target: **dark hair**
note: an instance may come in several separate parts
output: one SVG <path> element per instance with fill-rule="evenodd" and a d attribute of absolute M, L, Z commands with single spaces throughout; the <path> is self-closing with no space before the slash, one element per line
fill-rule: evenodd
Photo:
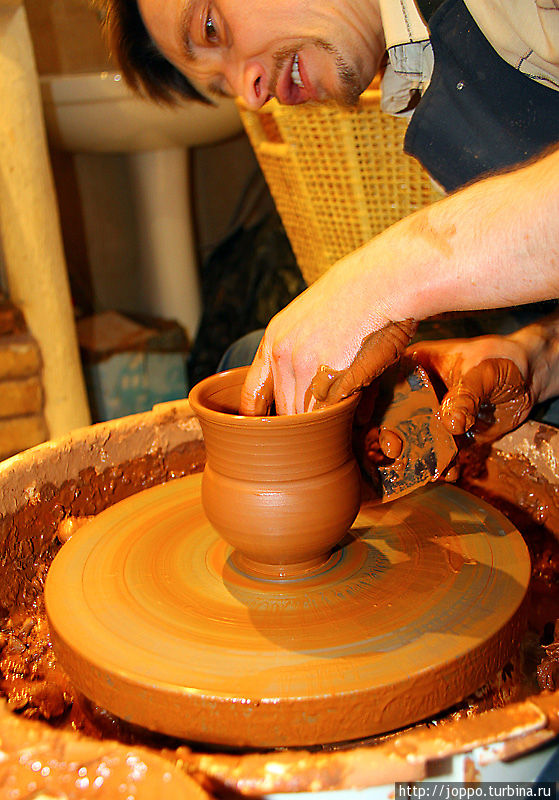
<path fill-rule="evenodd" d="M 135 91 L 157 101 L 173 105 L 180 99 L 188 98 L 210 104 L 211 102 L 195 88 L 181 72 L 162 55 L 153 41 L 143 21 L 136 0 L 106 0 L 104 9 L 105 13 L 105 27 L 111 53 L 115 58 L 126 82 Z"/>

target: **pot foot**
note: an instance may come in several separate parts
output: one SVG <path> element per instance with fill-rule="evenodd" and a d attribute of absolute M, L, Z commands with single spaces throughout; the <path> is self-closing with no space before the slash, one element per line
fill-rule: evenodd
<path fill-rule="evenodd" d="M 259 579 L 285 581 L 305 578 L 320 572 L 331 558 L 332 550 L 318 557 L 293 564 L 269 564 L 258 562 L 235 550 L 231 557 L 232 562 L 238 569 L 249 577 L 253 577 Z"/>

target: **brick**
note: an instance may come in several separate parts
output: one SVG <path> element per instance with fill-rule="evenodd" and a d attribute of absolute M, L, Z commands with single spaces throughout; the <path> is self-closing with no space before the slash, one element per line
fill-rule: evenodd
<path fill-rule="evenodd" d="M 0 420 L 0 460 L 8 457 L 47 440 L 48 438 L 48 430 L 43 416 L 38 414 Z"/>
<path fill-rule="evenodd" d="M 43 406 L 43 393 L 41 379 L 37 376 L 16 380 L 0 380 L 0 418 L 37 413 L 41 413 Z"/>
<path fill-rule="evenodd" d="M 42 363 L 39 348 L 33 337 L 28 334 L 15 334 L 10 336 L 0 337 L 0 380 L 26 377 L 40 373 Z"/>
<path fill-rule="evenodd" d="M 22 312 L 11 303 L 5 296 L 0 294 L 0 335 L 10 334 L 19 332 L 23 332 L 27 330 L 24 318 Z"/>

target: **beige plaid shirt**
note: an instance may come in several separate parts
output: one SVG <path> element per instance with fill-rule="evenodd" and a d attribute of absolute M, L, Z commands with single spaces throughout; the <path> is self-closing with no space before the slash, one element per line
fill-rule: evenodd
<path fill-rule="evenodd" d="M 466 6 L 487 39 L 504 60 L 530 77 L 546 86 L 559 91 L 559 0 L 465 0 Z M 389 62 L 382 84 L 383 95 L 382 108 L 389 113 L 397 113 L 408 105 L 411 90 L 418 89 L 423 93 L 429 84 L 433 67 L 433 55 L 428 32 L 413 0 L 379 0 Z"/>

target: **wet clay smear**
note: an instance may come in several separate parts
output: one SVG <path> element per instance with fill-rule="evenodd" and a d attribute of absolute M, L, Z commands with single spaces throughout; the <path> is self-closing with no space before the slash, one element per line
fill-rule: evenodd
<path fill-rule="evenodd" d="M 201 442 L 191 442 L 164 455 L 156 452 L 99 473 L 93 468 L 84 469 L 77 480 L 67 481 L 58 489 L 50 485 L 43 486 L 34 501 L 15 514 L 4 517 L 0 524 L 0 540 L 2 544 L 0 563 L 3 579 L 0 585 L 0 693 L 7 698 L 9 707 L 24 717 L 45 719 L 54 725 L 83 731 L 96 738 L 111 737 L 127 741 L 135 740 L 129 726 L 120 725 L 101 710 L 93 708 L 85 699 L 78 696 L 62 669 L 58 665 L 50 642 L 43 597 L 44 583 L 49 566 L 64 541 L 87 520 L 104 509 L 143 489 L 202 470 L 205 462 L 205 450 Z"/>
<path fill-rule="evenodd" d="M 203 445 L 194 442 L 166 454 L 150 454 L 105 471 L 85 470 L 78 479 L 59 487 L 43 486 L 36 501 L 2 522 L 0 562 L 4 578 L 0 590 L 0 693 L 7 699 L 9 708 L 22 718 L 46 720 L 53 728 L 78 731 L 98 740 L 111 739 L 125 743 L 145 745 L 163 753 L 172 762 L 181 761 L 186 771 L 195 773 L 198 755 L 209 750 L 205 745 L 179 742 L 124 724 L 79 695 L 57 663 L 50 642 L 43 601 L 44 580 L 51 561 L 66 538 L 88 518 L 133 493 L 168 480 L 201 471 L 204 463 Z M 559 682 L 557 623 L 559 616 L 559 510 L 555 488 L 537 479 L 522 460 L 473 450 L 463 456 L 461 486 L 495 504 L 521 530 L 532 556 L 532 572 L 528 627 L 522 648 L 511 662 L 488 684 L 456 706 L 427 723 L 440 728 L 459 719 L 468 718 L 493 708 L 501 708 L 547 689 L 557 688 Z M 386 742 L 394 733 L 357 743 L 333 745 L 321 749 L 330 751 L 341 750 L 361 744 L 374 745 Z M 201 774 L 197 778 L 207 788 L 208 777 Z"/>
<path fill-rule="evenodd" d="M 529 610 L 529 635 L 536 646 L 535 652 L 537 663 L 533 678 L 541 690 L 559 690 L 559 486 L 548 482 L 540 477 L 528 459 L 521 455 L 514 456 L 498 451 L 492 451 L 487 447 L 461 451 L 461 475 L 460 484 L 466 489 L 483 498 L 504 513 L 521 532 L 530 552 L 532 564 Z"/>

